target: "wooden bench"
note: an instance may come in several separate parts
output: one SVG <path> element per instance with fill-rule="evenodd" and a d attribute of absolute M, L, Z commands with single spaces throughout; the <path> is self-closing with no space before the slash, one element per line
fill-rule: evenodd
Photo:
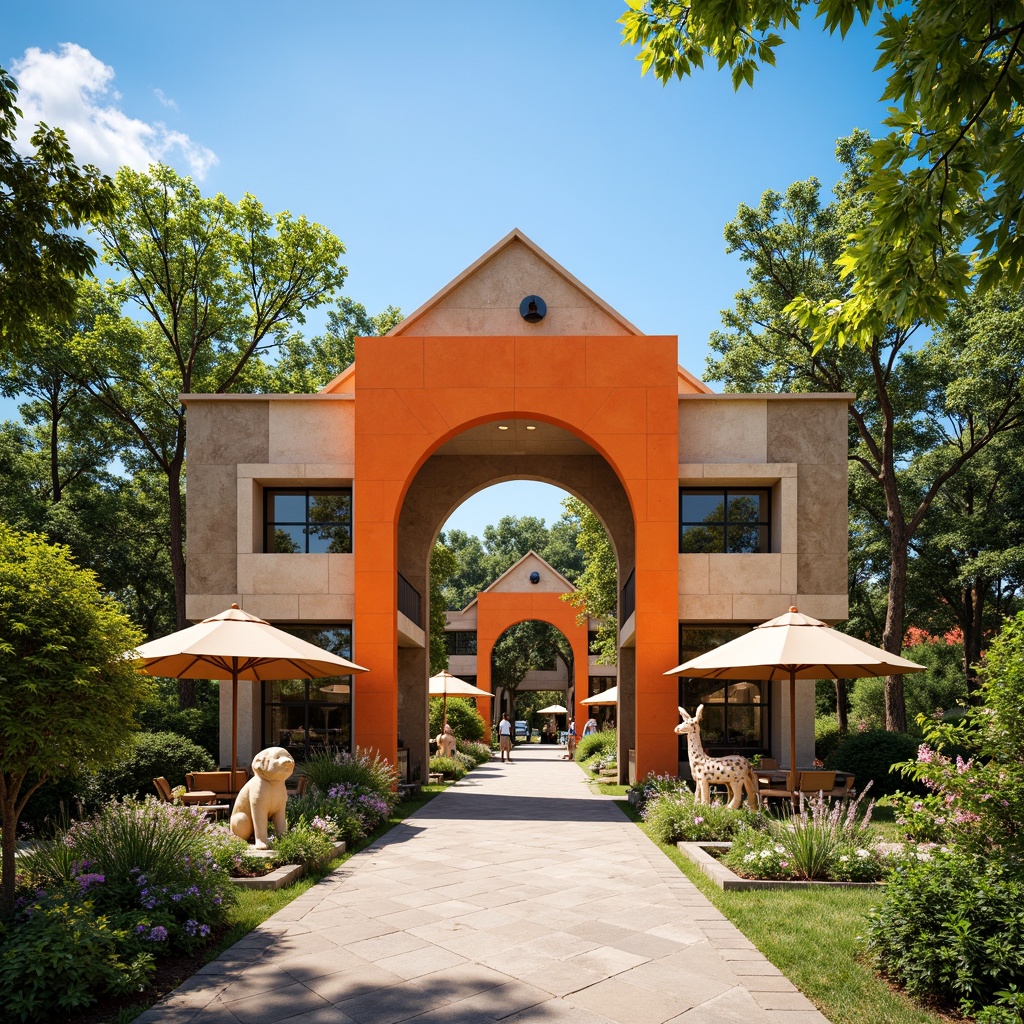
<path fill-rule="evenodd" d="M 414 797 L 418 797 L 421 793 L 421 782 L 416 782 L 400 783 L 397 787 L 399 798 L 404 799 Z"/>

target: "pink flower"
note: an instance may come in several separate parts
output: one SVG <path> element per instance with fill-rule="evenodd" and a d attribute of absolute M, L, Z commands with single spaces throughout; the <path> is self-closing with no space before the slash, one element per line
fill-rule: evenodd
<path fill-rule="evenodd" d="M 934 760 L 934 753 L 930 747 L 926 744 L 922 744 L 919 746 L 917 758 L 920 763 L 932 763 Z"/>

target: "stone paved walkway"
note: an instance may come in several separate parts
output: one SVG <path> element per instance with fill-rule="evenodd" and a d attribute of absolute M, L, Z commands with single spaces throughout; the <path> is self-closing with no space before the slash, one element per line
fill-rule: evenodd
<path fill-rule="evenodd" d="M 577 766 L 559 759 L 563 748 L 517 747 L 515 764 L 485 764 L 287 906 L 137 1020 L 139 1024 L 274 1024 L 384 1024 L 412 1020 L 420 1024 L 488 1024 L 524 1021 L 542 1024 L 828 1024 L 810 1002 L 730 924 L 610 800 L 590 793 Z"/>

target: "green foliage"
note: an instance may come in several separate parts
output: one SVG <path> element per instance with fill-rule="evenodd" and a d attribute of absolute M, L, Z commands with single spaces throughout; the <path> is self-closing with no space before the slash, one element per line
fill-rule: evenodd
<path fill-rule="evenodd" d="M 436 774 L 440 774 L 444 776 L 453 778 L 457 781 L 466 775 L 468 769 L 458 759 L 437 755 L 430 758 L 429 765 L 429 772 Z"/>
<path fill-rule="evenodd" d="M 618 596 L 617 562 L 614 548 L 601 522 L 592 510 L 579 499 L 569 497 L 562 500 L 565 519 L 576 524 L 576 545 L 584 556 L 584 568 L 574 582 L 578 590 L 564 599 L 580 610 L 577 620 L 579 625 L 585 626 L 589 615 L 600 622 L 591 653 L 598 654 L 597 664 L 617 665 L 617 651 L 618 633 L 616 615 Z"/>
<path fill-rule="evenodd" d="M 446 703 L 448 724 L 452 727 L 458 741 L 478 742 L 484 739 L 488 731 L 487 726 L 469 698 L 449 697 Z M 429 712 L 429 734 L 431 738 L 436 737 L 443 730 L 442 713 L 445 707 L 445 699 L 431 696 Z"/>
<path fill-rule="evenodd" d="M 319 818 L 329 820 L 337 837 L 350 845 L 365 837 L 377 821 L 370 821 L 369 816 L 358 813 L 348 802 L 332 798 L 315 790 L 305 794 L 301 797 L 288 799 L 286 814 L 290 828 L 302 821 L 312 822 Z"/>
<path fill-rule="evenodd" d="M 18 118 L 17 85 L 5 70 L 0 67 L 0 352 L 23 352 L 32 342 L 32 324 L 37 320 L 71 318 L 75 303 L 75 282 L 90 272 L 97 256 L 79 230 L 88 219 L 109 215 L 114 204 L 111 181 L 92 165 L 78 168 L 63 131 L 39 123 L 29 139 L 33 152 L 22 156 L 14 147 Z"/>
<path fill-rule="evenodd" d="M 474 767 L 488 762 L 491 757 L 491 752 L 488 746 L 480 742 L 468 742 L 461 739 L 457 739 L 456 744 L 457 753 L 472 760 Z"/>
<path fill-rule="evenodd" d="M 377 796 L 389 802 L 393 802 L 398 773 L 388 760 L 377 752 L 358 750 L 354 756 L 345 751 L 336 752 L 324 749 L 313 753 L 301 767 L 302 773 L 309 777 L 310 785 L 320 794 L 326 796 L 332 788 L 339 786 L 352 787 Z"/>
<path fill-rule="evenodd" d="M 889 106 L 888 135 L 871 146 L 865 202 L 871 215 L 849 236 L 839 262 L 850 291 L 841 300 L 820 304 L 811 301 L 799 307 L 805 326 L 813 327 L 818 339 L 867 345 L 884 323 L 942 319 L 949 299 L 964 297 L 976 276 L 983 288 L 1024 284 L 1024 254 L 1015 235 L 1024 207 L 1024 177 L 1017 151 L 1024 64 L 1020 43 L 1020 11 L 1014 3 L 977 6 L 965 0 L 939 4 L 918 0 L 894 9 L 887 0 L 817 0 L 809 6 L 828 32 L 845 35 L 857 19 L 866 25 L 877 14 L 878 66 L 888 74 L 882 98 Z M 691 5 L 673 0 L 626 0 L 627 9 L 620 19 L 625 43 L 638 46 L 641 67 L 665 83 L 703 67 L 705 57 L 731 69 L 734 87 L 751 84 L 762 63 L 773 67 L 784 29 L 799 26 L 804 0 L 765 0 L 741 6 L 726 4 Z M 971 238 L 974 253 L 959 244 Z"/>
<path fill-rule="evenodd" d="M 184 785 L 186 773 L 196 771 L 212 771 L 218 766 L 208 752 L 185 737 L 169 732 L 135 734 L 124 756 L 98 773 L 96 780 L 100 799 L 119 797 L 144 797 L 154 794 L 153 778 L 165 776 L 172 787 Z"/>
<path fill-rule="evenodd" d="M 458 571 L 458 561 L 454 553 L 439 541 L 432 550 L 430 558 L 430 592 L 429 596 L 430 618 L 429 626 L 430 660 L 430 674 L 435 675 L 448 668 L 449 658 L 445 629 L 446 623 L 444 587 Z"/>
<path fill-rule="evenodd" d="M 815 751 L 816 757 L 824 762 L 834 751 L 843 740 L 843 736 L 840 732 L 835 716 L 826 718 L 816 717 L 815 722 Z"/>
<path fill-rule="evenodd" d="M 608 730 L 581 737 L 577 744 L 574 756 L 574 760 L 578 763 L 583 764 L 598 756 L 615 756 L 617 749 L 617 734 L 615 730 Z"/>
<path fill-rule="evenodd" d="M 109 916 L 98 912 L 90 895 L 76 884 L 65 890 L 38 898 L 4 929 L 0 925 L 0 987 L 4 992 L 4 1020 L 39 1021 L 60 1013 L 65 1019 L 72 1019 L 103 995 L 118 995 L 140 990 L 148 984 L 154 969 L 153 954 L 134 950 L 131 935 L 113 924 Z"/>
<path fill-rule="evenodd" d="M 1024 878 L 999 863 L 936 850 L 928 861 L 910 862 L 890 877 L 881 906 L 870 914 L 869 947 L 879 968 L 914 996 L 954 1002 L 962 1013 L 972 1017 L 985 1007 L 1013 1001 L 1011 990 L 1024 974 Z"/>
<path fill-rule="evenodd" d="M 64 547 L 50 545 L 37 535 L 21 534 L 0 523 L 0 702 L 0 802 L 3 812 L 3 904 L 10 908 L 14 884 L 14 840 L 18 818 L 32 790 L 48 779 L 86 774 L 115 758 L 134 728 L 133 715 L 150 684 L 123 655 L 138 644 L 142 636 L 97 585 L 93 574 L 77 567 Z"/>
<path fill-rule="evenodd" d="M 333 851 L 333 843 L 331 837 L 321 828 L 315 827 L 301 817 L 293 824 L 289 824 L 288 832 L 273 839 L 273 847 L 278 863 L 312 865 L 324 862 L 330 857 Z"/>
<path fill-rule="evenodd" d="M 195 706 L 182 708 L 178 699 L 177 680 L 156 678 L 152 698 L 144 705 L 139 715 L 139 720 L 143 730 L 150 733 L 171 732 L 179 734 L 205 750 L 214 759 L 219 758 L 219 722 L 220 684 L 214 681 L 195 680 Z"/>
<path fill-rule="evenodd" d="M 901 788 L 900 773 L 893 770 L 893 766 L 905 761 L 917 751 L 917 741 L 908 734 L 888 732 L 881 729 L 850 733 L 840 741 L 825 760 L 825 767 L 830 770 L 844 771 L 855 775 L 857 789 L 863 792 L 868 782 L 873 782 L 873 792 L 879 796 L 893 793 Z"/>
<path fill-rule="evenodd" d="M 337 308 L 328 312 L 325 333 L 307 340 L 299 334 L 289 334 L 283 341 L 278 359 L 267 369 L 264 390 L 275 393 L 313 393 L 319 391 L 355 361 L 355 338 L 385 335 L 403 319 L 400 310 L 390 305 L 384 312 L 372 316 L 368 315 L 364 306 L 346 296 L 338 299 Z"/>
<path fill-rule="evenodd" d="M 754 815 L 745 807 L 734 810 L 720 803 L 709 805 L 698 805 L 690 792 L 677 790 L 673 792 L 660 792 L 648 800 L 642 813 L 646 832 L 659 843 L 689 842 L 711 842 L 730 841 L 739 830 L 752 822 Z"/>

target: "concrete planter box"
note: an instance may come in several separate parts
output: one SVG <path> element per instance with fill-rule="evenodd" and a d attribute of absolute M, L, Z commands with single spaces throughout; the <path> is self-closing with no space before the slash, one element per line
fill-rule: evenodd
<path fill-rule="evenodd" d="M 802 889 L 812 887 L 855 888 L 876 888 L 885 883 L 870 883 L 818 881 L 749 879 L 739 876 L 708 852 L 713 849 L 728 850 L 732 844 L 728 842 L 709 842 L 701 843 L 679 842 L 676 847 L 720 888 L 726 890 Z"/>
<path fill-rule="evenodd" d="M 232 882 L 241 887 L 260 890 L 277 890 L 299 879 L 305 872 L 304 865 L 294 864 L 280 866 L 266 875 L 252 878 L 231 878 Z M 336 842 L 332 853 L 327 858 L 328 862 L 345 853 L 347 845 L 343 842 Z"/>

